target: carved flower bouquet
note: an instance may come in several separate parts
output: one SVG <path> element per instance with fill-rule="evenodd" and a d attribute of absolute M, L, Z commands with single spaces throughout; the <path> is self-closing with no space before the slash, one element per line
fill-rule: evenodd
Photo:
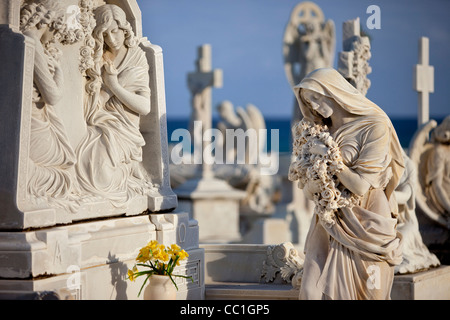
<path fill-rule="evenodd" d="M 144 286 L 152 275 L 168 276 L 178 291 L 178 288 L 173 278 L 178 277 L 187 278 L 193 280 L 191 276 L 178 275 L 174 275 L 173 272 L 176 266 L 179 266 L 181 260 L 185 259 L 189 256 L 187 252 L 183 250 L 177 245 L 173 244 L 169 247 L 159 244 L 156 240 L 152 240 L 145 246 L 141 248 L 138 255 L 135 260 L 137 262 L 131 270 L 128 270 L 128 279 L 132 281 L 141 276 L 147 276 L 139 292 L 138 296 L 139 296 Z M 138 266 L 145 269 L 141 271 L 138 270 Z"/>
<path fill-rule="evenodd" d="M 309 189 L 313 194 L 313 201 L 315 204 L 315 212 L 328 228 L 335 223 L 335 215 L 338 209 L 344 207 L 351 207 L 359 202 L 359 197 L 353 194 L 340 183 L 336 176 L 337 173 L 343 170 L 344 166 L 339 147 L 330 134 L 327 127 L 311 123 L 303 118 L 300 122 L 293 127 L 293 135 L 294 139 L 293 146 L 293 160 L 290 165 L 288 177 L 290 181 L 298 181 L 298 186 L 302 189 L 308 185 Z M 326 149 L 321 152 L 313 152 L 314 148 L 325 145 Z"/>

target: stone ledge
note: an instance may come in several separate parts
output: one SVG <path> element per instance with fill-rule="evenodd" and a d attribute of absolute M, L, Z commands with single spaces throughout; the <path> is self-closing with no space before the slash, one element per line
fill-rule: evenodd
<path fill-rule="evenodd" d="M 450 266 L 443 266 L 412 274 L 398 275 L 395 276 L 391 294 L 391 300 L 450 300 Z M 297 300 L 299 291 L 292 288 L 291 284 L 273 284 L 234 282 L 214 282 L 205 285 L 205 300 L 212 300 Z"/>
<path fill-rule="evenodd" d="M 391 296 L 392 300 L 450 300 L 450 266 L 442 266 L 425 271 L 412 274 L 397 275 L 395 276 Z"/>
<path fill-rule="evenodd" d="M 295 289 L 294 290 L 290 284 L 271 284 L 249 283 L 216 283 L 205 285 L 205 299 L 208 300 L 298 300 L 299 291 Z"/>

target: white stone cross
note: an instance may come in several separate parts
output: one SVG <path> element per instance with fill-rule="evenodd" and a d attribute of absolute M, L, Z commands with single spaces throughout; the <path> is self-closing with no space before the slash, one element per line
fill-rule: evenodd
<path fill-rule="evenodd" d="M 191 138 L 194 139 L 194 158 L 196 150 L 202 150 L 202 154 L 208 141 L 207 139 L 195 139 L 199 133 L 202 138 L 204 132 L 212 127 L 212 87 L 218 88 L 222 87 L 222 70 L 218 69 L 212 70 L 211 46 L 208 44 L 198 47 L 198 58 L 196 62 L 197 68 L 195 72 L 188 73 L 188 86 L 192 96 L 192 110 L 190 128 L 191 134 Z M 208 165 L 203 159 L 202 164 L 202 173 L 203 177 L 212 177 L 211 165 Z M 195 126 L 195 121 L 201 121 L 201 126 Z M 196 132 L 195 128 L 202 129 L 200 132 Z M 195 144 L 197 140 L 199 145 Z"/>
<path fill-rule="evenodd" d="M 415 65 L 414 69 L 413 88 L 415 90 L 418 92 L 418 127 L 425 123 L 429 121 L 429 93 L 434 93 L 434 67 L 429 65 L 429 39 L 426 37 L 421 37 L 419 44 L 419 64 Z"/>

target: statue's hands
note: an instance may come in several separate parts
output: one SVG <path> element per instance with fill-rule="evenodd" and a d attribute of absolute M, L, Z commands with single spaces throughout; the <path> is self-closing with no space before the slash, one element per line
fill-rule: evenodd
<path fill-rule="evenodd" d="M 327 154 L 328 150 L 328 148 L 323 142 L 319 141 L 315 141 L 315 142 L 311 148 L 310 147 L 310 152 L 313 154 L 324 156 Z"/>
<path fill-rule="evenodd" d="M 110 89 L 114 89 L 114 86 L 118 85 L 118 71 L 115 67 L 112 62 L 108 61 L 107 60 L 103 67 L 102 74 L 102 78 L 105 85 L 107 87 Z"/>

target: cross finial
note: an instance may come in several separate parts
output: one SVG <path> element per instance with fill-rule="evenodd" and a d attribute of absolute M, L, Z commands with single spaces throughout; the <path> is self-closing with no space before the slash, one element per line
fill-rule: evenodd
<path fill-rule="evenodd" d="M 196 63 L 197 65 L 197 72 L 203 73 L 204 72 L 209 72 L 212 70 L 211 47 L 208 43 L 199 47 L 198 48 L 198 58 Z"/>
<path fill-rule="evenodd" d="M 422 37 L 419 41 L 419 64 L 415 65 L 414 70 L 414 78 L 413 89 L 418 92 L 418 127 L 425 123 L 429 121 L 429 93 L 434 93 L 434 67 L 429 65 L 429 39 L 426 37 Z"/>

